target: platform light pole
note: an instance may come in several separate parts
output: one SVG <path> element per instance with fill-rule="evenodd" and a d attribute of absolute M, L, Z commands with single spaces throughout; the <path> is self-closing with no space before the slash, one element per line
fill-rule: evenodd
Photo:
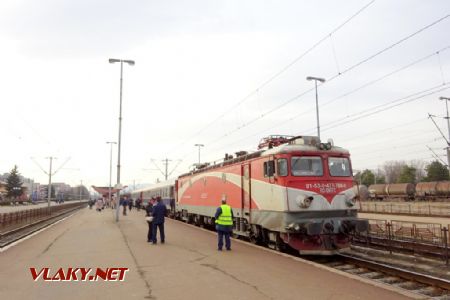
<path fill-rule="evenodd" d="M 118 143 L 116 142 L 107 142 L 105 143 L 110 144 L 110 162 L 109 179 L 109 195 L 108 197 L 109 205 L 111 205 L 111 198 L 112 188 L 111 184 L 112 180 L 112 155 L 113 145 Z"/>
<path fill-rule="evenodd" d="M 80 185 L 79 196 L 79 200 L 81 203 L 82 199 L 82 189 L 83 183 L 82 185 L 82 180 L 80 180 Z"/>
<path fill-rule="evenodd" d="M 439 97 L 440 100 L 444 100 L 446 104 L 446 116 L 448 128 L 448 137 L 446 150 L 447 156 L 447 163 L 450 171 L 450 143 L 449 145 L 450 139 L 450 122 L 448 106 L 448 101 L 450 101 L 450 98 L 448 97 Z"/>
<path fill-rule="evenodd" d="M 50 162 L 49 170 L 48 175 L 49 175 L 48 192 L 48 208 L 50 208 L 51 196 L 51 185 L 52 169 L 52 163 L 53 159 L 57 159 L 54 157 L 50 157 L 52 156 L 48 157 L 48 158 Z"/>
<path fill-rule="evenodd" d="M 121 144 L 121 134 L 122 112 L 122 94 L 123 72 L 123 63 L 130 64 L 128 65 L 133 66 L 136 62 L 132 60 L 114 59 L 110 58 L 108 63 L 114 63 L 119 62 L 120 64 L 120 97 L 119 118 L 119 125 L 118 146 L 118 154 L 117 175 L 117 185 L 120 186 L 120 164 Z M 116 222 L 120 221 L 119 220 L 120 201 L 119 203 L 120 196 L 120 189 L 117 193 L 117 203 L 116 218 Z"/>
<path fill-rule="evenodd" d="M 204 144 L 195 144 L 194 146 L 198 147 L 198 164 L 199 166 L 201 161 L 200 158 L 201 147 L 204 147 Z"/>
<path fill-rule="evenodd" d="M 317 128 L 317 132 L 319 140 L 320 140 L 320 132 L 319 113 L 318 98 L 317 85 L 317 81 L 324 83 L 325 81 L 325 79 L 317 77 L 316 77 L 309 76 L 305 79 L 309 81 L 314 80 L 315 84 L 315 88 L 316 104 L 316 110 Z"/>

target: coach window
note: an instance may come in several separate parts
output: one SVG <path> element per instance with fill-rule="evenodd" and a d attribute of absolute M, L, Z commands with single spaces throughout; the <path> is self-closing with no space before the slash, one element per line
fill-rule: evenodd
<path fill-rule="evenodd" d="M 346 177 L 351 176 L 350 167 L 349 161 L 348 158 L 336 157 L 329 157 L 328 159 L 328 163 L 330 174 L 331 176 L 340 177 Z"/>
<path fill-rule="evenodd" d="M 287 176 L 288 174 L 288 169 L 287 160 L 285 159 L 278 159 L 277 162 L 277 174 L 280 176 Z"/>
<path fill-rule="evenodd" d="M 275 165 L 274 161 L 266 161 L 268 162 L 264 162 L 264 177 L 272 177 L 274 174 Z"/>
<path fill-rule="evenodd" d="M 305 156 L 301 157 L 291 157 L 291 171 L 293 176 L 323 176 L 323 172 L 322 161 L 320 157 L 310 156 Z"/>

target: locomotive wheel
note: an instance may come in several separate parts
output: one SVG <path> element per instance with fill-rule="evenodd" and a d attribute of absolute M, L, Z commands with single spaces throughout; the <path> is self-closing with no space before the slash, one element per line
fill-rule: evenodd
<path fill-rule="evenodd" d="M 255 225 L 252 225 L 249 237 L 250 242 L 253 244 L 258 244 L 258 245 L 262 244 L 261 231 L 262 230 Z"/>
<path fill-rule="evenodd" d="M 259 243 L 259 240 L 255 235 L 251 234 L 249 238 L 249 240 L 252 244 L 256 244 L 255 245 Z"/>

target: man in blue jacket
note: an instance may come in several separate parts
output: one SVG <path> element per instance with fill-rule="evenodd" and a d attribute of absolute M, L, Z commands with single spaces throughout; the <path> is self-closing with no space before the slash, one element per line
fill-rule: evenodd
<path fill-rule="evenodd" d="M 233 226 L 233 214 L 232 210 L 230 206 L 226 204 L 226 199 L 222 199 L 222 204 L 219 208 L 218 206 L 215 216 L 216 229 L 218 233 L 218 250 L 222 252 L 223 242 L 223 237 L 225 237 L 225 245 L 227 250 L 231 250 L 231 245 L 230 236 L 232 232 Z"/>
<path fill-rule="evenodd" d="M 165 243 L 164 223 L 166 212 L 166 206 L 162 203 L 161 198 L 159 195 L 156 200 L 157 201 L 156 205 L 153 206 L 152 214 L 153 218 L 153 222 L 152 239 L 153 244 L 157 244 L 157 230 L 159 226 L 161 243 Z"/>

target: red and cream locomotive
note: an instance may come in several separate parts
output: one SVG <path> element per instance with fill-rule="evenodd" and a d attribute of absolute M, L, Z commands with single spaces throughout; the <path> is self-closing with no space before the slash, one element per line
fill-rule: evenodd
<path fill-rule="evenodd" d="M 197 170 L 181 175 L 175 183 L 176 197 L 175 213 L 178 218 L 200 225 L 205 224 L 214 224 L 214 214 L 222 199 L 227 199 L 227 203 L 232 207 L 234 214 L 234 234 L 247 237 L 252 241 L 265 244 L 274 249 L 283 249 L 288 245 L 303 254 L 332 254 L 349 246 L 350 233 L 366 231 L 368 225 L 367 221 L 358 219 L 355 203 L 357 197 L 354 189 L 349 151 L 335 146 L 331 142 L 321 143 L 318 137 L 304 136 L 295 137 L 281 136 L 271 136 L 262 140 L 256 153 L 237 152 L 234 158 L 227 155 L 221 164 L 199 166 Z"/>

